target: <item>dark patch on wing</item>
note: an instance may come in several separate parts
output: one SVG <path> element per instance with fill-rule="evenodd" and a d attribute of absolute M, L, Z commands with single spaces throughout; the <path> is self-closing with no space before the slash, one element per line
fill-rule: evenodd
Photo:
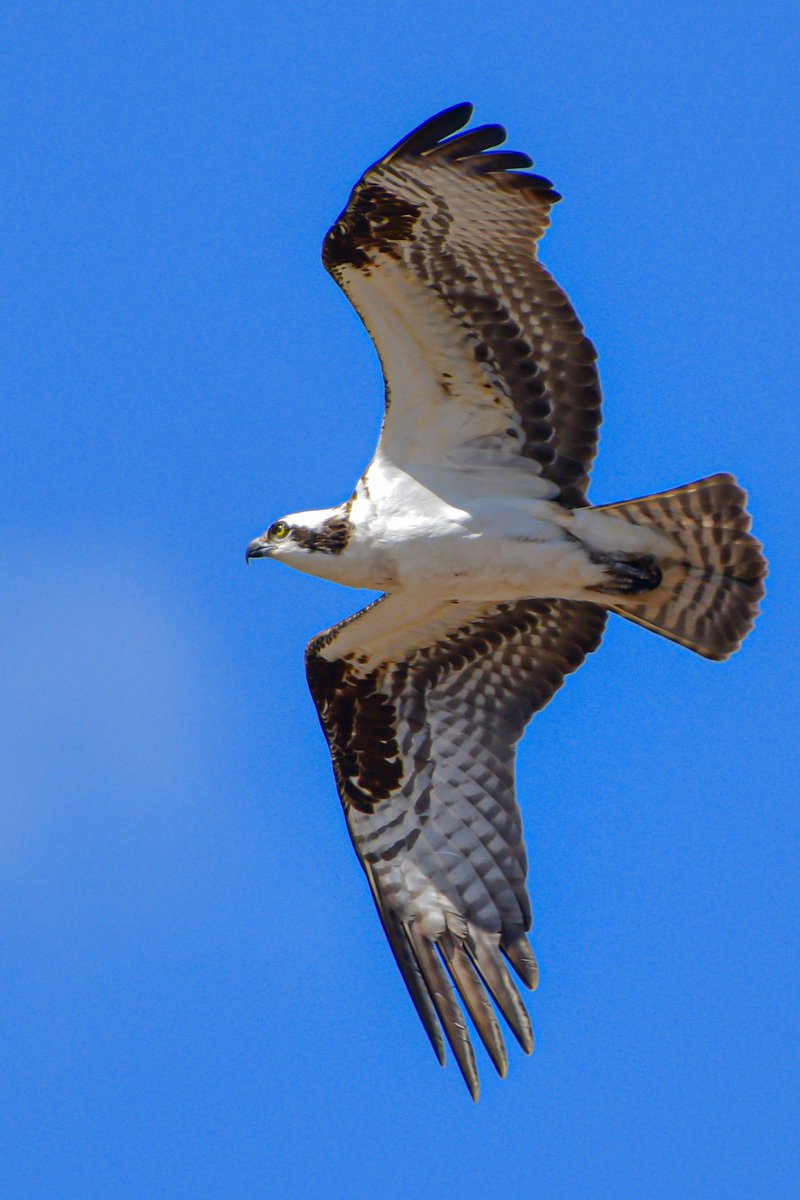
<path fill-rule="evenodd" d="M 352 533 L 352 524 L 346 516 L 341 517 L 337 516 L 329 518 L 317 529 L 299 525 L 292 525 L 291 530 L 293 540 L 299 545 L 312 552 L 321 552 L 337 555 L 343 552 L 349 543 Z"/>
<path fill-rule="evenodd" d="M 335 274 L 336 269 L 348 263 L 358 267 L 366 267 L 372 254 L 382 253 L 399 258 L 397 243 L 410 241 L 413 237 L 415 223 L 422 210 L 409 201 L 394 194 L 378 184 L 361 184 L 354 189 L 350 200 L 323 242 L 322 259 L 326 268 Z"/>
<path fill-rule="evenodd" d="M 402 777 L 402 767 L 397 740 L 397 710 L 395 704 L 380 690 L 378 671 L 365 675 L 356 673 L 349 659 L 328 660 L 314 650 L 314 642 L 308 648 L 306 660 L 307 677 L 329 745 L 336 780 L 343 801 L 361 811 L 369 813 L 399 787 Z"/>

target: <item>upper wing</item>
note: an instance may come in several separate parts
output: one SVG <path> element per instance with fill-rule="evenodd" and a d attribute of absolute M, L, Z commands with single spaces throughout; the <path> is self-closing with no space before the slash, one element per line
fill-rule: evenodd
<path fill-rule="evenodd" d="M 606 616 L 593 604 L 554 600 L 531 600 L 508 604 L 441 604 L 421 613 L 406 598 L 387 595 L 309 643 L 306 658 L 309 683 L 328 742 L 348 825 L 396 960 L 441 1063 L 445 1059 L 442 1026 L 474 1098 L 479 1080 L 465 1023 L 444 969 L 444 963 L 498 1071 L 504 1076 L 508 1058 L 489 994 L 528 1053 L 534 1045 L 529 1019 L 500 951 L 531 989 L 537 981 L 536 963 L 526 937 L 532 921 L 526 886 L 527 862 L 514 786 L 515 748 L 527 722 L 600 641 Z"/>
<path fill-rule="evenodd" d="M 502 125 L 482 126 L 442 141 L 467 123 L 473 106 L 461 103 L 424 123 L 364 174 L 323 244 L 323 261 L 355 306 L 377 346 L 386 382 L 386 415 L 378 452 L 406 470 L 414 463 L 442 462 L 520 466 L 520 455 L 542 478 L 542 495 L 572 506 L 585 503 L 588 474 L 596 449 L 601 403 L 595 351 L 563 291 L 536 259 L 536 243 L 548 225 L 551 205 L 560 198 L 545 178 L 516 170 L 533 165 L 528 155 L 508 151 L 485 153 L 506 139 Z"/>

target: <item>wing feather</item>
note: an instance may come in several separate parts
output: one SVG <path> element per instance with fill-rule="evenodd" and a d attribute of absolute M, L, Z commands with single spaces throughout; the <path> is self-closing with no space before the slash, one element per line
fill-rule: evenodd
<path fill-rule="evenodd" d="M 435 1008 L 408 935 L 395 913 L 385 908 L 367 869 L 374 901 L 386 936 L 409 993 L 440 1064 L 445 1065 L 445 1046 L 441 1028 Z"/>
<path fill-rule="evenodd" d="M 506 132 L 503 126 L 498 124 L 488 124 L 474 127 L 467 132 L 452 137 L 435 148 L 427 156 L 434 160 L 445 160 L 449 162 L 457 162 L 500 144 L 506 139 Z"/>
<path fill-rule="evenodd" d="M 528 987 L 535 987 L 539 972 L 526 936 L 532 921 L 526 885 L 527 861 L 514 785 L 515 747 L 531 715 L 546 704 L 564 679 L 600 641 L 606 614 L 594 605 L 557 600 L 530 600 L 514 604 L 440 603 L 422 611 L 402 596 L 387 596 L 313 640 L 306 653 L 309 683 L 330 748 L 334 771 L 353 843 L 367 875 L 380 918 L 413 1001 L 438 1057 L 443 1061 L 445 1035 L 473 1096 L 477 1096 L 477 1069 L 457 993 L 500 1075 L 506 1073 L 507 1057 L 492 999 L 526 1053 L 534 1047 L 530 1021 L 505 960 Z"/>
<path fill-rule="evenodd" d="M 532 1053 L 534 1046 L 533 1032 L 528 1014 L 515 985 L 497 950 L 497 946 L 484 934 L 473 937 L 470 949 L 477 967 L 485 984 L 504 1016 L 526 1054 Z"/>
<path fill-rule="evenodd" d="M 404 927 L 409 938 L 433 1003 L 436 1009 L 459 1067 L 473 1099 L 477 1101 L 479 1094 L 479 1082 L 476 1062 L 467 1027 L 449 981 L 433 943 L 421 934 L 415 922 L 409 922 Z"/>
<path fill-rule="evenodd" d="M 469 120 L 473 112 L 473 105 L 468 102 L 462 102 L 446 109 L 424 121 L 393 147 L 385 157 L 389 159 L 396 156 L 421 154 L 437 147 L 443 140 L 463 127 Z"/>
<path fill-rule="evenodd" d="M 493 1007 L 462 941 L 448 933 L 441 940 L 440 949 L 457 990 L 499 1075 L 505 1079 L 508 1067 L 508 1055 L 500 1028 Z"/>
<path fill-rule="evenodd" d="M 323 261 L 353 303 L 376 344 L 386 378 L 387 408 L 377 456 L 413 472 L 414 465 L 441 462 L 520 468 L 521 463 L 541 477 L 542 495 L 570 506 L 584 504 L 600 419 L 600 393 L 595 352 L 566 296 L 536 258 L 536 244 L 549 223 L 549 210 L 560 197 L 546 178 L 527 172 L 533 161 L 521 152 L 493 149 L 506 139 L 502 125 L 486 125 L 457 133 L 470 118 L 473 107 L 461 103 L 424 123 L 364 174 L 323 244 Z"/>

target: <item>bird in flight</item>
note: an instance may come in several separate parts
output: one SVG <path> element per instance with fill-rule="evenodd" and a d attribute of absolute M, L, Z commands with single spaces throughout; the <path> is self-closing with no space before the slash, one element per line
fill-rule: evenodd
<path fill-rule="evenodd" d="M 459 103 L 424 122 L 364 173 L 323 243 L 322 261 L 358 311 L 377 348 L 385 380 L 385 415 L 377 450 L 349 500 L 332 508 L 286 515 L 250 544 L 246 558 L 268 558 L 345 585 L 380 590 L 380 598 L 312 640 L 306 650 L 307 677 L 329 748 L 349 831 L 398 966 L 439 1060 L 444 1063 L 446 1036 L 473 1098 L 478 1099 L 478 1072 L 460 1000 L 501 1077 L 508 1068 L 498 1009 L 526 1053 L 533 1048 L 532 1026 L 509 967 L 529 989 L 535 988 L 539 971 L 526 935 L 531 926 L 526 854 L 514 778 L 516 746 L 528 722 L 599 643 L 610 611 L 712 659 L 724 660 L 739 647 L 756 617 L 767 566 L 750 528 L 745 494 L 730 474 L 718 474 L 669 491 L 621 503 L 590 507 L 586 495 L 601 417 L 596 355 L 567 297 L 536 257 L 557 194 L 524 153 L 495 149 L 507 136 L 500 124 L 467 128 L 473 106 Z"/>

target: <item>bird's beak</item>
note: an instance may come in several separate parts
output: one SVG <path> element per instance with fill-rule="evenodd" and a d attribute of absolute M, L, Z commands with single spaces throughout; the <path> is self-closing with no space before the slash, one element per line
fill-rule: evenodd
<path fill-rule="evenodd" d="M 258 558 L 269 557 L 271 553 L 271 548 L 263 536 L 253 540 L 247 547 L 245 558 L 248 565 L 251 558 Z"/>

